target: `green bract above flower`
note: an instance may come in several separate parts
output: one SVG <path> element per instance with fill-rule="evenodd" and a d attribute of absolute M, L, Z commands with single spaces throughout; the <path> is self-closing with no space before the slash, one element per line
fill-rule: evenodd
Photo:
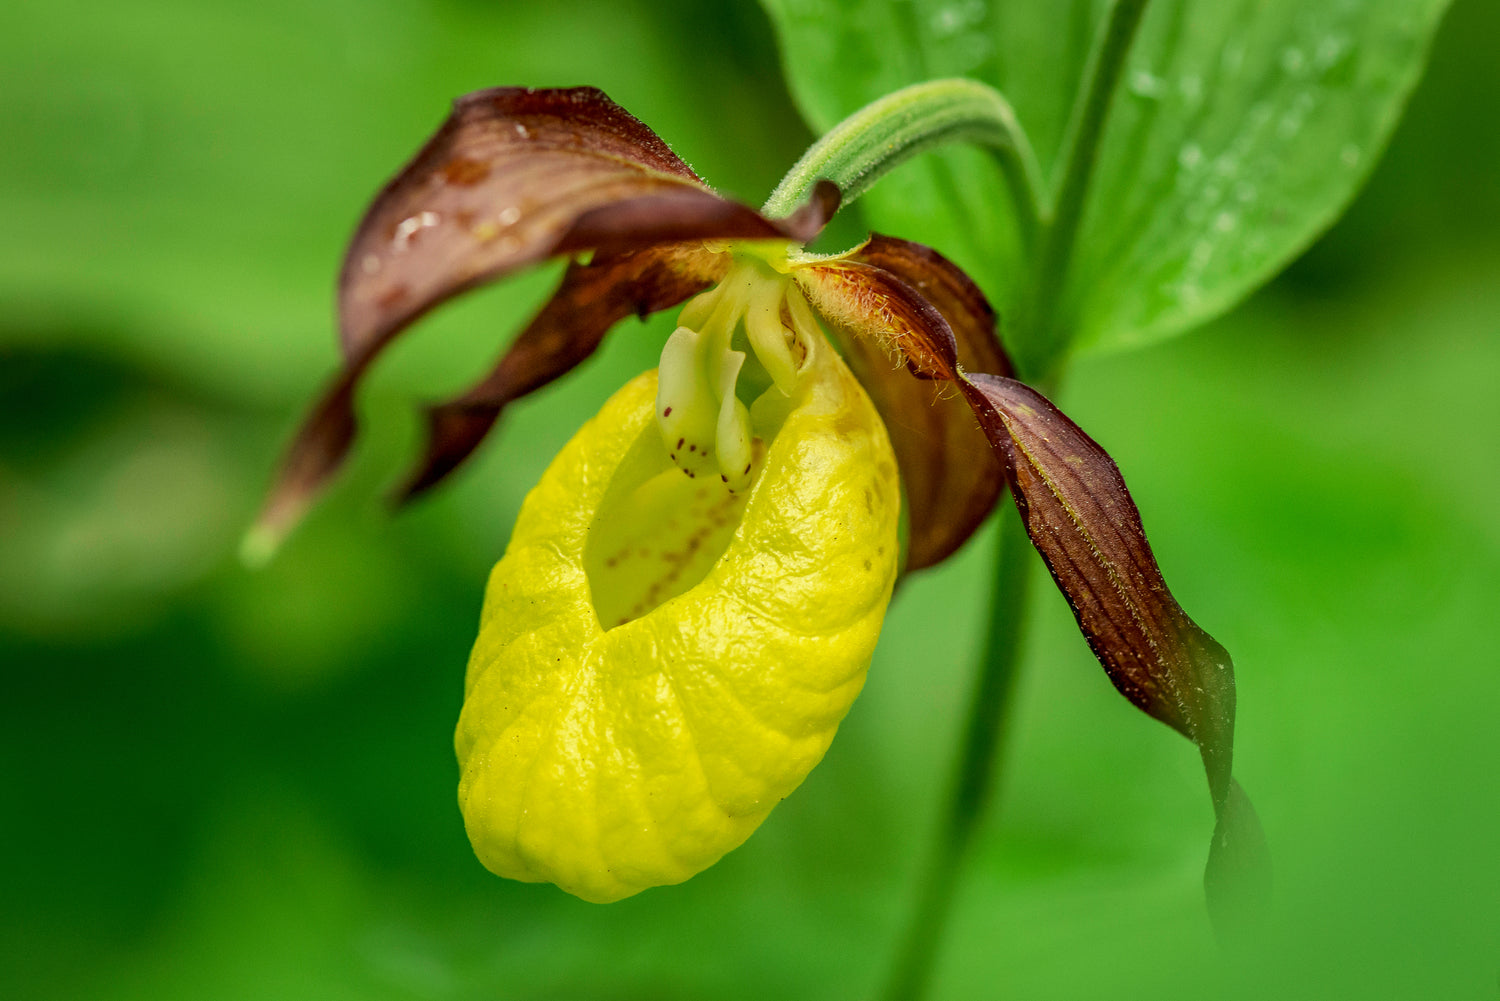
<path fill-rule="evenodd" d="M 804 207 L 778 220 L 716 195 L 653 133 L 595 89 L 501 89 L 469 94 L 411 163 L 378 196 L 354 236 L 339 282 L 343 369 L 298 434 L 256 531 L 261 544 L 274 545 L 342 462 L 354 438 L 353 389 L 380 351 L 422 313 L 456 294 L 550 256 L 572 257 L 559 289 L 481 382 L 430 411 L 428 447 L 402 493 L 409 498 L 442 480 L 476 448 L 509 402 L 555 379 L 589 356 L 615 322 L 687 302 L 658 371 L 627 386 L 564 450 L 525 504 L 510 548 L 492 576 L 458 736 L 465 818 L 478 855 L 499 874 L 552 881 L 588 899 L 607 900 L 692 875 L 741 842 L 817 761 L 861 685 L 897 569 L 896 516 L 905 497 L 907 570 L 934 565 L 961 547 L 1011 485 L 1029 532 L 1111 680 L 1134 703 L 1199 744 L 1220 818 L 1216 853 L 1251 822 L 1230 774 L 1234 697 L 1229 656 L 1182 612 L 1163 582 L 1122 479 L 1106 453 L 1041 395 L 1012 378 L 989 303 L 962 271 L 927 247 L 878 235 L 848 253 L 823 258 L 801 250 L 839 206 L 836 186 L 821 181 Z"/>

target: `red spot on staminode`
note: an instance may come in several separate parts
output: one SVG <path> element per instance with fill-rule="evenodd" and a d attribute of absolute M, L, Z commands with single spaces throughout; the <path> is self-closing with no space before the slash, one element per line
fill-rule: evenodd
<path fill-rule="evenodd" d="M 672 411 L 672 407 L 670 405 L 664 409 L 663 414 L 664 417 L 669 416 Z"/>
<path fill-rule="evenodd" d="M 685 439 L 681 437 L 678 440 L 676 447 L 679 451 L 681 449 L 684 443 Z"/>

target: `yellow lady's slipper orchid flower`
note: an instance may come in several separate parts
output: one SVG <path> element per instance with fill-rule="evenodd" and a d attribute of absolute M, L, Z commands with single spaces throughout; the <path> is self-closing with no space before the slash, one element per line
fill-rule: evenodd
<path fill-rule="evenodd" d="M 355 434 L 353 390 L 382 349 L 424 312 L 459 293 L 551 256 L 572 257 L 559 289 L 482 382 L 431 411 L 427 453 L 402 493 L 408 498 L 440 481 L 475 449 L 508 403 L 561 375 L 590 355 L 614 322 L 687 302 L 658 369 L 629 383 L 564 449 L 524 504 L 510 545 L 490 580 L 457 736 L 464 820 L 480 860 L 505 877 L 549 881 L 600 902 L 692 876 L 740 843 L 817 763 L 862 684 L 899 565 L 897 516 L 907 519 L 906 569 L 939 563 L 971 536 L 1009 484 L 1037 546 L 1111 680 L 1130 700 L 1199 744 L 1221 820 L 1241 797 L 1229 776 L 1234 694 L 1227 654 L 1186 616 L 1165 587 L 1120 474 L 1103 450 L 1041 395 L 1012 378 L 987 301 L 960 269 L 921 245 L 877 235 L 846 254 L 820 258 L 801 250 L 839 206 L 838 188 L 820 181 L 806 206 L 778 220 L 714 194 L 655 134 L 595 89 L 500 89 L 471 93 L 368 210 L 347 253 L 339 284 L 343 369 L 300 430 L 249 545 L 272 548 L 345 459 Z"/>

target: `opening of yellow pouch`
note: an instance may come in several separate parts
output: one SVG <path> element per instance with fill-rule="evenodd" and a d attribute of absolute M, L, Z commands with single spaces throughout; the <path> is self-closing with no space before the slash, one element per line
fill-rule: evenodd
<path fill-rule="evenodd" d="M 761 466 L 765 444 L 756 438 L 750 485 L 736 491 L 719 477 L 689 476 L 671 460 L 654 425 L 647 425 L 614 473 L 585 542 L 584 564 L 594 607 L 602 628 L 610 629 L 645 615 L 664 602 L 691 589 L 705 577 L 729 545 Z"/>

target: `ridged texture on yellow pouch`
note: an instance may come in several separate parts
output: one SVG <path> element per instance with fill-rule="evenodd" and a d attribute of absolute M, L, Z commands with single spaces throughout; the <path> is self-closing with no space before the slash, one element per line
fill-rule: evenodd
<path fill-rule="evenodd" d="M 617 473 L 635 482 L 659 468 L 690 488 L 729 489 L 719 482 L 690 481 L 669 462 L 654 420 L 655 371 L 622 388 L 561 452 L 524 503 L 509 548 L 491 575 L 456 737 L 461 774 L 459 798 L 469 836 L 480 860 L 499 876 L 552 883 L 584 899 L 603 903 L 690 878 L 740 844 L 818 763 L 863 683 L 897 571 L 898 482 L 895 461 L 883 425 L 864 392 L 832 350 L 822 349 L 794 396 L 784 423 L 760 459 L 748 497 L 738 494 L 706 516 L 699 538 L 710 536 L 717 516 L 722 554 L 697 583 L 607 632 L 598 621 L 587 568 L 590 533 L 601 516 L 619 521 Z"/>

